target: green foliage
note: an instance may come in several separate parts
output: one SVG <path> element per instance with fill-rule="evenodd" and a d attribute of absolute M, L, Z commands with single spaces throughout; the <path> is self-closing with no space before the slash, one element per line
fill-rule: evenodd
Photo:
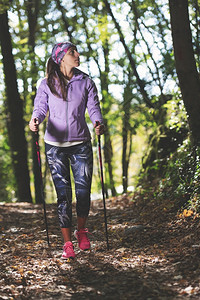
<path fill-rule="evenodd" d="M 46 61 L 50 55 L 52 45 L 57 41 L 70 40 L 78 45 L 78 49 L 81 54 L 82 67 L 85 72 L 90 74 L 97 84 L 100 96 L 102 109 L 110 131 L 113 148 L 113 166 L 115 182 L 121 185 L 121 157 L 123 120 L 133 140 L 140 129 L 144 137 L 138 140 L 143 142 L 151 133 L 153 139 L 148 146 L 149 153 L 154 142 L 162 149 L 161 142 L 172 134 L 181 133 L 182 128 L 186 128 L 187 119 L 181 98 L 177 91 L 176 77 L 172 47 L 171 34 L 169 24 L 168 1 L 148 0 L 125 1 L 120 0 L 114 1 L 109 1 L 113 14 L 121 28 L 126 44 L 135 62 L 141 81 L 144 86 L 153 107 L 149 107 L 142 96 L 128 56 L 121 42 L 121 37 L 113 21 L 106 8 L 104 1 L 83 0 L 69 1 L 60 1 L 61 6 L 57 6 L 59 1 L 40 1 L 40 8 L 38 13 L 35 34 L 35 47 L 34 52 L 30 45 L 30 33 L 28 29 L 28 16 L 25 1 L 14 0 L 12 4 L 12 12 L 15 17 L 11 24 L 11 32 L 20 93 L 24 104 L 24 120 L 27 125 L 31 116 L 33 99 L 37 80 L 45 75 L 45 69 Z M 178 144 L 171 139 L 171 145 L 175 145 L 175 149 L 169 151 L 161 158 L 162 151 L 148 164 L 148 171 L 154 174 L 154 180 L 161 178 L 159 182 L 159 190 L 157 194 L 169 191 L 171 182 L 179 181 L 176 191 L 180 195 L 185 193 L 189 200 L 189 178 L 180 181 L 180 174 L 172 169 L 179 166 L 184 159 L 188 160 L 189 149 L 181 154 L 177 151 L 177 162 L 175 154 Z M 6 131 L 3 131 L 1 141 L 1 164 L 3 172 L 0 176 L 0 181 L 7 186 L 0 190 L 11 190 L 14 185 L 12 175 L 5 184 L 5 168 L 11 169 L 9 154 L 7 150 Z M 29 163 L 32 167 L 30 131 L 26 126 L 26 135 L 29 146 Z M 133 145 L 130 161 L 138 148 L 140 158 L 146 147 Z M 0 5 L 0 10 L 10 9 L 10 1 L 4 0 Z M 196 15 L 191 11 L 193 27 L 197 28 Z M 98 178 L 94 185 L 96 189 L 100 188 Z M 131 169 L 130 179 L 135 171 Z M 195 42 L 197 37 L 194 30 L 194 36 Z M 3 117 L 7 116 L 3 110 Z M 169 182 L 169 189 L 165 188 Z M 34 13 L 34 0 L 32 4 Z M 190 1 L 194 7 L 194 1 Z M 193 172 L 190 177 L 194 176 Z"/>
<path fill-rule="evenodd" d="M 9 9 L 12 2 L 12 0 L 1 0 L 0 7 L 0 14 L 3 14 L 4 13 Z"/>
<path fill-rule="evenodd" d="M 193 148 L 190 142 L 188 137 L 181 146 L 165 160 L 163 159 L 159 159 L 154 161 L 151 167 L 151 171 L 155 174 L 156 171 L 157 176 L 152 179 L 151 181 L 145 180 L 145 175 L 140 183 L 140 190 L 141 188 L 141 183 L 144 184 L 144 190 L 146 194 L 148 190 L 152 192 L 152 181 L 153 183 L 154 197 L 161 200 L 164 199 L 169 199 L 169 203 L 174 203 L 174 206 L 178 209 L 182 207 L 188 207 L 193 209 L 199 212 L 200 210 L 200 148 Z"/>
<path fill-rule="evenodd" d="M 15 194 L 15 179 L 12 170 L 12 166 L 10 148 L 8 144 L 8 139 L 6 125 L 5 118 L 4 120 L 1 116 L 0 129 L 0 201 L 7 202 L 14 200 Z M 2 115 L 2 111 L 1 109 L 1 113 Z"/>
<path fill-rule="evenodd" d="M 146 156 L 143 160 L 143 172 L 140 173 L 139 186 L 140 190 L 142 186 L 143 193 L 149 192 L 154 195 L 155 199 L 161 199 L 166 198 L 178 208 L 182 206 L 191 206 L 199 211 L 200 184 L 199 183 L 200 169 L 199 160 L 200 148 L 192 148 L 189 138 L 188 131 L 187 118 L 183 102 L 179 99 L 178 94 L 164 105 L 166 112 L 166 122 L 158 127 L 156 126 L 152 132 L 152 134 Z"/>
<path fill-rule="evenodd" d="M 179 95 L 174 95 L 174 97 L 163 106 L 167 109 L 168 118 L 167 119 L 166 125 L 171 129 L 175 128 L 177 132 L 181 127 L 186 127 L 187 125 L 187 117 L 183 102 L 179 97 Z"/>

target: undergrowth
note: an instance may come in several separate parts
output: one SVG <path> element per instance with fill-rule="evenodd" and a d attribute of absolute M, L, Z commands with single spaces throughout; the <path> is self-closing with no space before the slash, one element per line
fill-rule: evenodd
<path fill-rule="evenodd" d="M 148 169 L 144 170 L 140 178 L 139 184 L 137 188 L 141 193 L 145 194 L 150 193 L 159 201 L 167 198 L 173 205 L 177 210 L 180 209 L 187 208 L 192 209 L 196 212 L 200 212 L 200 147 L 194 147 L 193 148 L 188 138 L 183 143 L 183 144 L 178 147 L 177 150 L 168 157 L 164 159 L 158 159 L 154 161 L 152 165 Z"/>

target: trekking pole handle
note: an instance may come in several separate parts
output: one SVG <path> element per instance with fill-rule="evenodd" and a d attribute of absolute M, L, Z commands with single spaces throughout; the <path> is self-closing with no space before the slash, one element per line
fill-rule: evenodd
<path fill-rule="evenodd" d="M 34 132 L 36 136 L 37 135 L 38 136 L 39 135 L 38 130 Z M 37 118 L 34 118 L 34 122 L 36 125 L 37 121 Z"/>

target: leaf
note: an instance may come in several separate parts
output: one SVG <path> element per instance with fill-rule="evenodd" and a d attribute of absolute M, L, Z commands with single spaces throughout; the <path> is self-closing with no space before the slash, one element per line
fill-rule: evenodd
<path fill-rule="evenodd" d="M 190 210 L 184 209 L 183 213 L 180 213 L 179 216 L 178 214 L 179 218 L 185 217 L 186 218 L 190 217 L 194 215 L 194 212 L 193 211 L 189 209 Z"/>
<path fill-rule="evenodd" d="M 25 38 L 21 40 L 17 43 L 19 44 L 23 45 L 21 44 L 27 44 L 28 42 L 28 38 Z"/>
<path fill-rule="evenodd" d="M 183 212 L 183 216 L 187 218 L 188 217 L 190 217 L 194 214 L 192 210 L 188 210 L 186 208 Z"/>

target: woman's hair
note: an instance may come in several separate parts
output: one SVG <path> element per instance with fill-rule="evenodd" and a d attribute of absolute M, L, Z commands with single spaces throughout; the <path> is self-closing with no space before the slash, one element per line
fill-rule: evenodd
<path fill-rule="evenodd" d="M 60 69 L 59 65 L 54 62 L 51 57 L 50 57 L 47 63 L 46 73 L 47 77 L 47 83 L 52 93 L 58 97 L 62 97 L 64 101 L 65 100 L 66 100 L 67 95 L 66 92 L 66 82 L 63 74 L 60 70 Z"/>

